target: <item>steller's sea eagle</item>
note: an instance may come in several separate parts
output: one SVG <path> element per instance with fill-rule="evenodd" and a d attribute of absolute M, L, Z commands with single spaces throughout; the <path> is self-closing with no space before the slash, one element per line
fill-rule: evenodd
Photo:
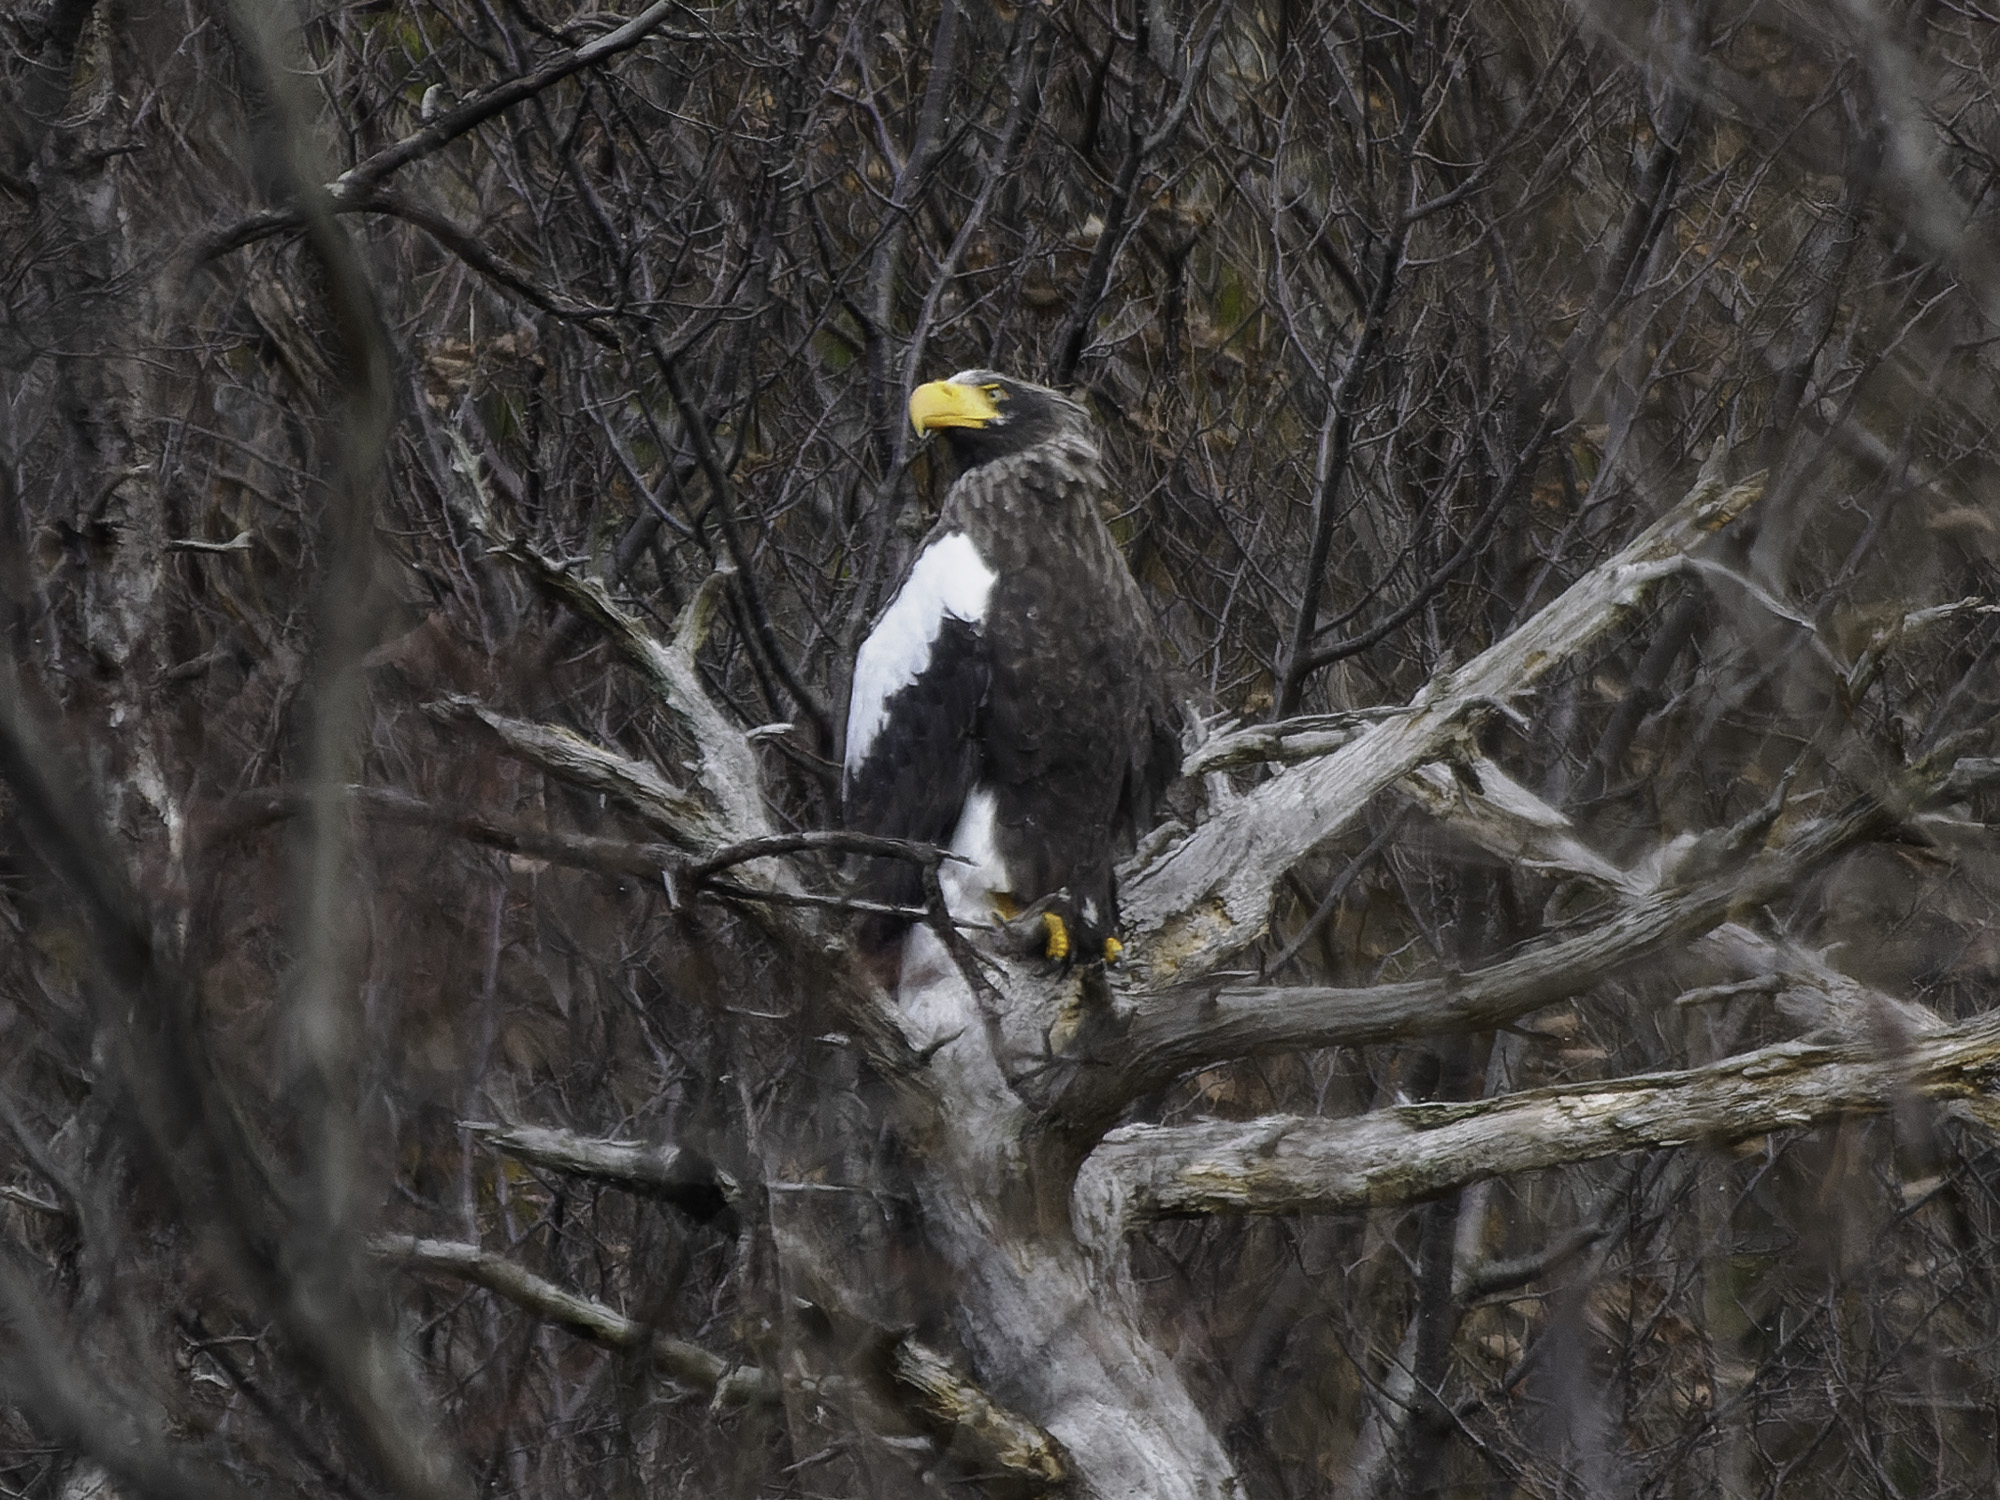
<path fill-rule="evenodd" d="M 1178 766 L 1178 720 L 1155 624 L 1101 513 L 1108 492 L 1090 417 L 1083 407 L 1055 391 L 985 370 L 970 370 L 915 389 L 908 410 L 918 433 L 942 432 L 960 472 L 893 598 L 875 622 L 857 655 L 847 725 L 843 779 L 844 817 L 851 830 L 944 845 L 971 862 L 946 864 L 940 877 L 954 913 L 970 920 L 1009 919 L 1042 902 L 1040 940 L 1046 957 L 1066 961 L 1118 955 L 1113 862 L 1149 824 L 1155 802 Z M 880 859 L 864 863 L 862 889 L 872 899 L 921 905 L 921 873 L 909 863 Z M 864 928 L 864 942 L 879 949 L 903 929 L 878 920 Z"/>

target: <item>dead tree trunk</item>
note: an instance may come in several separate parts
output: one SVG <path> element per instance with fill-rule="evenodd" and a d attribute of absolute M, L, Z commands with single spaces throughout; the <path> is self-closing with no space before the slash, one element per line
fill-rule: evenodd
<path fill-rule="evenodd" d="M 866 1049 L 877 1068 L 909 1072 L 918 1086 L 887 1092 L 892 1128 L 907 1142 L 925 1247 L 951 1272 L 943 1302 L 981 1391 L 1051 1437 L 1083 1491 L 1107 1500 L 1230 1495 L 1237 1483 L 1227 1456 L 1170 1358 L 1150 1337 L 1130 1280 L 1122 1237 L 1134 1211 L 1123 1169 L 1106 1178 L 1094 1150 L 1132 1097 L 1229 1056 L 1322 1043 L 1340 1024 L 1392 1033 L 1431 1023 L 1484 1024 L 1545 1004 L 1661 943 L 1717 924 L 1742 893 L 1747 874 L 1676 903 L 1656 899 L 1631 921 L 1543 951 L 1431 997 L 1407 986 L 1330 1000 L 1319 991 L 1240 992 L 1187 984 L 1261 931 L 1278 877 L 1377 792 L 1458 751 L 1468 720 L 1525 695 L 1552 665 L 1583 647 L 1757 497 L 1755 482 L 1730 488 L 1712 474 L 1640 538 L 1475 661 L 1433 682 L 1411 707 L 1290 766 L 1249 796 L 1228 803 L 1129 877 L 1137 942 L 1130 973 L 1054 972 L 1016 957 L 982 913 L 959 913 L 972 939 L 947 945 L 927 926 L 912 930 L 894 999 L 849 981 L 842 1004 L 876 1036 Z M 768 835 L 741 737 L 708 703 L 692 665 L 706 617 L 698 604 L 673 648 L 660 647 L 601 591 L 518 545 L 503 548 L 543 586 L 603 625 L 694 733 L 713 804 L 682 836 L 752 842 Z M 781 1233 L 778 1256 L 797 1255 L 791 1286 L 850 1285 L 851 1307 L 868 1302 L 827 1233 Z M 769 907 L 770 936 L 782 945 L 830 954 L 839 944 L 833 932 Z M 563 743 L 513 731 L 510 743 L 531 757 Z M 1775 884 L 1800 865 L 1775 857 L 1760 878 Z M 797 1142 L 765 1154 L 767 1169 L 805 1149 Z M 799 887 L 782 873 L 766 885 L 776 898 Z M 1828 835 L 1799 860 L 1842 846 Z M 1092 1188 L 1075 1197 L 1079 1169 Z M 1850 840 L 1868 821 L 1842 825 Z"/>

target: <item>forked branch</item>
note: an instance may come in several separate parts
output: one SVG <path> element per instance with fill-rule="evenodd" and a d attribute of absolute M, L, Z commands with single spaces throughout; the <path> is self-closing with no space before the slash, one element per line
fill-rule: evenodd
<path fill-rule="evenodd" d="M 1918 804 L 1948 782 L 1948 769 L 1859 800 L 1838 815 L 1809 823 L 1781 844 L 1746 861 L 1741 869 L 1679 884 L 1667 881 L 1652 899 L 1622 910 L 1591 929 L 1466 973 L 1366 987 L 1188 987 L 1168 995 L 1142 998 L 1078 1047 L 1062 1107 L 1070 1119 L 1087 1129 L 1136 1098 L 1197 1067 L 1224 1060 L 1299 1048 L 1362 1044 L 1496 1026 L 1569 996 L 1674 941 L 1709 931 L 1737 910 L 1772 899 L 1845 850 L 1892 829 Z"/>
<path fill-rule="evenodd" d="M 1276 882 L 1300 857 L 1350 824 L 1374 795 L 1428 762 L 1446 758 L 1448 748 L 1477 716 L 1523 695 L 1552 668 L 1607 632 L 1653 584 L 1678 570 L 1693 547 L 1740 516 L 1762 493 L 1762 475 L 1730 487 L 1710 475 L 1633 543 L 1577 581 L 1563 595 L 1459 670 L 1438 674 L 1406 713 L 1375 724 L 1326 757 L 1285 770 L 1228 806 L 1148 867 L 1124 894 L 1123 911 L 1136 939 L 1129 947 L 1142 980 L 1152 989 L 1197 977 L 1264 931 Z"/>
<path fill-rule="evenodd" d="M 508 754 L 574 785 L 614 799 L 684 849 L 705 852 L 724 839 L 724 830 L 711 808 L 698 797 L 668 781 L 651 763 L 630 758 L 595 744 L 564 728 L 511 718 L 466 697 L 456 696 L 426 704 L 426 711 L 443 721 L 476 724 L 492 734 Z"/>
<path fill-rule="evenodd" d="M 1568 818 L 1481 758 L 1461 777 L 1438 765 L 1421 768 L 1400 784 L 1427 812 L 1489 852 L 1544 872 L 1580 878 L 1636 905 L 1654 899 L 1670 875 L 1664 860 L 1673 846 L 1638 867 L 1623 867 L 1606 859 L 1579 839 Z M 1945 1023 L 1929 1008 L 1869 986 L 1836 969 L 1823 956 L 1781 936 L 1769 936 L 1740 921 L 1727 921 L 1695 940 L 1691 956 L 1728 972 L 1750 976 L 1749 983 L 1776 997 L 1779 1012 L 1803 1031 L 1830 1030 L 1829 1040 L 1858 1041 L 1877 1034 L 1885 1022 L 1911 1034 L 1936 1030 Z M 1938 791 L 1941 798 L 1963 796 L 1980 778 L 1980 761 L 1960 757 Z"/>

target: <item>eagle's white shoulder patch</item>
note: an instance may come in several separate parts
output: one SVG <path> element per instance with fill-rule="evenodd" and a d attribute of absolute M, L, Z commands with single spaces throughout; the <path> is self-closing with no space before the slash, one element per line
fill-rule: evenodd
<path fill-rule="evenodd" d="M 967 535 L 952 532 L 935 540 L 919 556 L 907 579 L 858 652 L 852 689 L 846 739 L 845 768 L 850 775 L 859 769 L 887 721 L 889 699 L 923 673 L 947 615 L 976 625 L 982 623 L 996 576 Z"/>

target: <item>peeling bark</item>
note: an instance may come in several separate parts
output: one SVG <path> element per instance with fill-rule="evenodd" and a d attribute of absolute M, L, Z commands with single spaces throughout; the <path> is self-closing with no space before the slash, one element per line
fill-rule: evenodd
<path fill-rule="evenodd" d="M 932 1234 L 957 1276 L 955 1322 L 995 1392 L 1041 1423 L 1062 1443 L 1086 1492 L 1103 1500 L 1207 1500 L 1235 1493 L 1234 1470 L 1173 1365 L 1145 1334 L 1120 1247 L 1080 1240 L 1069 1219 L 1070 1161 L 1058 1143 L 1047 1139 L 1027 1087 L 1054 1031 L 1076 1007 L 1088 1004 L 1079 973 L 1058 984 L 1035 978 L 1013 964 L 1000 971 L 999 1005 L 974 994 L 931 936 L 920 930 L 905 955 L 901 1005 L 913 1046 L 931 1053 L 930 1073 L 949 1104 L 916 1176 Z"/>
<path fill-rule="evenodd" d="M 1077 1189 L 1089 1212 L 1114 1226 L 1185 1214 L 1321 1212 L 1418 1199 L 1489 1177 L 1556 1166 L 1626 1151 L 1665 1148 L 1703 1141 L 1727 1144 L 1780 1130 L 1804 1128 L 1849 1114 L 1882 1113 L 1908 1098 L 1988 1102 L 2000 1076 L 2000 1022 L 1989 1018 L 1915 1039 L 1901 1054 L 1883 1058 L 1879 1048 L 1779 1044 L 1704 1068 L 1528 1091 L 1471 1103 L 1394 1106 L 1358 1119 L 1328 1120 L 1282 1117 L 1181 1126 L 1130 1126 L 1112 1132 L 1094 1154 Z"/>

